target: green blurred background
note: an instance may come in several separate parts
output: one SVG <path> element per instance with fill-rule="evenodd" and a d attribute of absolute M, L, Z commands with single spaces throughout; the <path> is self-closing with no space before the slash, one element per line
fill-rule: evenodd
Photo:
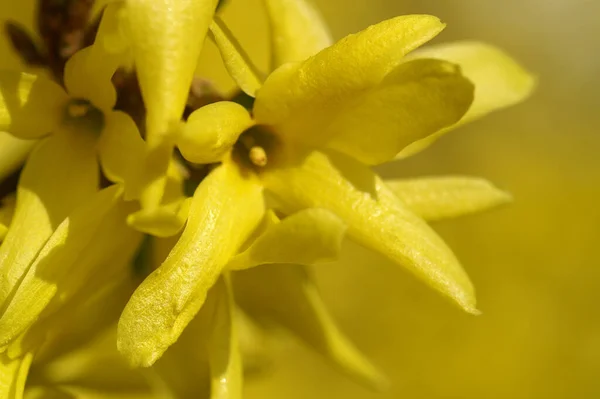
<path fill-rule="evenodd" d="M 343 261 L 316 269 L 322 294 L 345 332 L 390 378 L 392 385 L 386 393 L 373 393 L 340 375 L 318 356 L 292 341 L 284 351 L 279 351 L 272 368 L 247 380 L 247 398 L 450 398 L 463 399 L 522 398 L 600 398 L 600 264 L 598 260 L 600 227 L 600 4 L 597 0 L 322 0 L 318 3 L 336 39 L 392 16 L 411 13 L 429 13 L 441 17 L 449 26 L 434 42 L 476 38 L 502 47 L 539 78 L 539 89 L 526 103 L 497 113 L 450 134 L 428 150 L 410 159 L 382 166 L 379 171 L 386 177 L 452 174 L 483 176 L 515 195 L 515 204 L 481 215 L 434 225 L 455 251 L 476 284 L 482 317 L 465 315 L 398 268 L 362 249 L 347 243 Z M 259 0 L 231 0 L 223 14 L 230 27 L 260 66 L 267 65 L 266 27 Z M 0 20 L 9 15 L 21 21 L 31 21 L 31 8 L 16 2 L 0 1 Z M 225 83 L 224 71 L 207 60 L 199 66 L 202 73 Z M 14 65 L 1 41 L 2 65 Z M 216 56 L 214 48 L 208 47 L 204 59 Z"/>

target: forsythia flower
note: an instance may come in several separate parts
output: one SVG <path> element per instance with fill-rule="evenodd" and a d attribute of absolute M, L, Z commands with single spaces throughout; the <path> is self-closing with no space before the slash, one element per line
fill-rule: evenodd
<path fill-rule="evenodd" d="M 477 314 L 473 285 L 449 248 L 425 222 L 480 211 L 508 201 L 510 197 L 480 178 L 456 177 L 383 181 L 368 167 L 407 156 L 423 149 L 446 131 L 487 113 L 522 100 L 531 91 L 533 79 L 500 50 L 478 42 L 465 42 L 419 49 L 445 27 L 435 16 L 415 15 L 394 18 L 333 43 L 316 10 L 303 0 L 264 0 L 271 24 L 272 69 L 266 78 L 258 71 L 221 19 L 215 16 L 218 0 L 127 0 L 107 5 L 94 44 L 68 59 L 63 80 L 67 93 L 55 83 L 27 73 L 0 72 L 0 128 L 15 137 L 1 136 L 12 155 L 0 164 L 0 177 L 11 172 L 33 145 L 23 141 L 54 133 L 36 143 L 21 172 L 14 207 L 9 200 L 0 210 L 0 304 L 1 379 L 12 397 L 20 397 L 29 365 L 57 344 L 56 334 L 89 295 L 100 292 L 127 273 L 134 257 L 151 271 L 133 292 L 120 317 L 116 334 L 117 348 L 133 366 L 150 367 L 155 392 L 196 398 L 206 387 L 192 376 L 182 385 L 171 370 L 189 362 L 203 375 L 210 374 L 211 397 L 241 397 L 243 361 L 240 344 L 252 329 L 246 318 L 270 319 L 291 331 L 351 375 L 379 388 L 386 382 L 379 373 L 340 332 L 326 310 L 310 275 L 310 266 L 336 259 L 346 236 L 394 261 L 468 312 Z M 182 121 L 200 50 L 209 30 L 229 73 L 251 100 L 249 109 L 234 101 L 218 101 L 197 109 Z M 143 123 L 114 108 L 119 94 L 110 82 L 119 67 L 128 66 L 131 57 L 146 110 Z M 149 262 L 143 257 L 158 247 L 163 247 Z M 185 197 L 183 186 L 195 188 L 192 198 Z M 100 190 L 98 162 L 105 179 Z"/>

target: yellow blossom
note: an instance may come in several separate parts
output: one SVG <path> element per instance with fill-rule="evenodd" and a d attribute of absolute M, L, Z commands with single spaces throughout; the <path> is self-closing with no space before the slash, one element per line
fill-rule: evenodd
<path fill-rule="evenodd" d="M 318 241 L 334 236 L 340 224 L 329 222 L 338 218 L 348 229 L 348 237 L 396 261 L 469 312 L 477 314 L 472 284 L 450 250 L 421 218 L 364 165 L 390 161 L 407 146 L 458 123 L 472 105 L 485 103 L 484 112 L 507 105 L 504 98 L 493 104 L 493 90 L 473 95 L 473 84 L 461 72 L 461 59 L 453 59 L 457 64 L 429 58 L 406 59 L 402 57 L 437 35 L 445 26 L 435 17 L 419 15 L 392 18 L 330 46 L 325 28 L 312 18 L 314 10 L 301 1 L 267 1 L 273 20 L 273 53 L 277 69 L 264 81 L 224 24 L 217 18 L 210 29 L 230 73 L 246 93 L 257 95 L 250 114 L 240 106 L 229 102 L 216 103 L 193 113 L 175 141 L 186 159 L 195 163 L 222 162 L 201 182 L 195 192 L 184 233 L 162 265 L 141 284 L 126 307 L 119 324 L 119 349 L 136 365 L 150 366 L 173 344 L 204 303 L 208 290 L 222 273 L 230 269 L 243 269 L 265 263 L 291 263 L 312 264 L 332 255 L 319 254 L 308 258 L 286 234 L 299 238 L 294 221 L 302 217 L 302 225 L 312 224 L 313 236 L 305 238 L 313 249 Z M 452 211 L 452 217 L 505 201 L 507 197 L 485 183 L 472 194 L 462 191 L 462 198 L 479 197 Z M 498 51 L 494 51 L 474 69 L 478 73 L 501 60 L 498 70 L 513 69 L 502 76 L 509 84 L 514 78 L 530 82 L 517 96 L 526 97 L 532 85 L 526 73 Z M 350 346 L 331 357 L 352 372 L 372 380 L 378 377 L 356 357 L 349 361 Z M 272 218 L 266 208 L 271 208 L 288 217 L 260 232 L 259 220 Z M 444 213 L 445 202 L 429 200 L 423 208 L 431 214 Z M 432 183 L 428 188 L 431 198 L 460 187 L 439 187 Z M 297 45 L 280 39 L 310 36 L 312 40 Z M 316 55 L 298 63 L 307 53 Z M 316 211 L 328 216 L 313 218 Z"/>

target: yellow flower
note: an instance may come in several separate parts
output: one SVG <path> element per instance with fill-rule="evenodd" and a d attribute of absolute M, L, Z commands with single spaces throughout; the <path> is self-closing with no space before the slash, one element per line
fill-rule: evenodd
<path fill-rule="evenodd" d="M 531 78 L 509 58 L 492 47 L 476 43 L 463 43 L 406 55 L 438 34 L 445 26 L 435 17 L 420 15 L 397 17 L 330 45 L 326 29 L 318 21 L 315 10 L 302 1 L 266 1 L 273 25 L 274 72 L 264 81 L 218 17 L 210 29 L 231 75 L 248 95 L 257 95 L 251 113 L 233 102 L 218 102 L 195 111 L 175 138 L 182 155 L 191 163 L 220 163 L 196 188 L 184 232 L 162 265 L 139 286 L 126 307 L 119 323 L 118 346 L 134 365 L 151 366 L 175 341 L 201 308 L 210 289 L 222 273 L 272 263 L 268 273 L 253 282 L 253 296 L 273 289 L 267 308 L 291 328 L 296 327 L 277 303 L 304 304 L 314 325 L 329 331 L 325 315 L 304 268 L 289 264 L 311 265 L 336 256 L 345 227 L 350 238 L 394 260 L 469 312 L 477 314 L 473 288 L 464 270 L 444 243 L 411 208 L 427 217 L 442 218 L 480 210 L 506 201 L 509 197 L 484 181 L 458 177 L 451 179 L 398 182 L 399 196 L 364 165 L 390 161 L 411 145 L 424 146 L 424 141 L 457 124 L 523 99 L 531 90 Z M 378 375 L 341 337 L 334 334 L 328 344 L 308 335 L 303 337 L 327 353 L 350 372 L 377 381 Z M 242 274 L 258 273 L 258 269 L 232 273 L 233 286 L 243 283 Z M 269 208 L 287 217 L 279 222 Z M 285 301 L 285 292 L 291 292 L 293 298 Z M 447 57 L 456 63 L 439 60 Z"/>

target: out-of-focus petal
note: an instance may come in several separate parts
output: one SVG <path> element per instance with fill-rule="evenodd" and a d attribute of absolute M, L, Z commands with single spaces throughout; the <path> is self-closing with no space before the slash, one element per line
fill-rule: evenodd
<path fill-rule="evenodd" d="M 264 0 L 268 14 L 271 30 L 272 70 L 286 63 L 303 61 L 329 46 L 333 43 L 330 33 L 319 12 L 309 0 Z"/>
<path fill-rule="evenodd" d="M 277 264 L 279 265 L 260 266 L 249 270 L 232 273 L 232 279 L 236 298 L 242 307 L 260 320 L 265 317 L 271 319 L 289 330 L 310 346 L 321 353 L 352 377 L 373 387 L 381 388 L 385 385 L 385 379 L 379 372 L 355 347 L 340 331 L 325 306 L 312 279 L 304 266 L 289 264 Z"/>
<path fill-rule="evenodd" d="M 151 148 L 163 143 L 166 135 L 173 132 L 176 123 L 178 124 L 183 113 L 196 66 L 204 40 L 215 11 L 218 0 L 128 0 L 125 4 L 127 15 L 128 27 L 135 65 L 147 113 L 147 139 Z"/>
<path fill-rule="evenodd" d="M 211 35 L 219 50 L 224 64 L 228 72 L 232 78 L 245 93 L 252 97 L 254 97 L 257 90 L 261 87 L 264 80 L 263 74 L 258 70 L 222 20 L 217 17 L 210 26 Z"/>
<path fill-rule="evenodd" d="M 251 244 L 249 248 L 236 256 L 228 263 L 228 268 L 235 270 L 245 269 L 263 264 L 278 263 L 294 263 L 306 265 L 336 260 L 341 250 L 341 244 L 346 227 L 343 221 L 332 212 L 324 209 L 306 209 L 290 216 L 269 228 Z"/>
<path fill-rule="evenodd" d="M 427 147 L 442 135 L 452 129 L 479 118 L 491 112 L 516 104 L 528 97 L 535 87 L 535 78 L 519 65 L 516 61 L 499 49 L 491 45 L 479 42 L 467 41 L 430 46 L 418 50 L 407 56 L 407 60 L 422 58 L 430 58 L 446 60 L 459 65 L 464 75 L 475 84 L 475 94 L 473 103 L 469 110 L 458 123 L 431 136 L 411 144 L 400 153 L 400 158 L 409 156 Z"/>
<path fill-rule="evenodd" d="M 411 211 L 426 220 L 432 221 L 457 217 L 464 215 L 481 212 L 506 203 L 512 200 L 511 195 L 495 187 L 487 180 L 480 178 L 456 176 L 388 180 L 384 183 L 398 196 Z"/>
<path fill-rule="evenodd" d="M 23 139 L 37 138 L 55 131 L 64 116 L 65 108 L 68 96 L 58 84 L 44 77 L 15 71 L 0 70 L 0 131 L 6 132 Z"/>
<path fill-rule="evenodd" d="M 187 224 L 181 237 L 163 264 L 140 285 L 125 308 L 119 324 L 118 347 L 132 365 L 151 366 L 171 344 L 175 342 L 185 327 L 196 314 L 204 302 L 209 289 L 217 279 L 225 265 L 257 226 L 264 213 L 264 204 L 261 185 L 252 174 L 241 171 L 235 163 L 227 161 L 209 174 L 198 187 L 194 195 Z"/>
<path fill-rule="evenodd" d="M 348 104 L 340 109 L 338 115 L 333 117 L 328 127 L 323 131 L 306 132 L 302 138 L 305 142 L 318 144 L 329 139 L 326 145 L 332 148 L 345 153 L 367 164 L 377 164 L 391 160 L 405 147 L 416 140 L 429 136 L 442 128 L 456 123 L 467 111 L 473 100 L 473 84 L 461 75 L 460 68 L 444 61 L 423 59 L 402 64 L 387 76 L 379 86 L 355 98 Z"/>
<path fill-rule="evenodd" d="M 79 98 L 87 100 L 96 107 L 106 113 L 110 112 L 116 102 L 117 96 L 116 91 L 111 81 L 111 79 L 116 69 L 112 64 L 104 64 L 101 57 L 96 57 L 94 46 L 90 46 L 79 51 L 69 58 L 65 66 L 64 80 L 65 86 L 69 94 L 73 98 Z"/>
<path fill-rule="evenodd" d="M 28 354 L 21 358 L 15 359 L 10 359 L 4 354 L 0 354 L 0 397 L 7 399 L 22 399 L 28 372 L 34 355 Z"/>
<path fill-rule="evenodd" d="M 165 205 L 153 210 L 143 209 L 129 216 L 126 220 L 130 226 L 138 231 L 146 233 L 156 237 L 160 237 L 164 238 L 173 236 L 179 233 L 183 228 L 187 220 L 191 204 L 191 198 L 187 198 Z"/>
<path fill-rule="evenodd" d="M 0 200 L 0 243 L 3 241 L 6 234 L 11 221 L 14 214 L 15 206 L 15 194 L 9 194 Z"/>
<path fill-rule="evenodd" d="M 127 227 L 125 219 L 132 209 L 132 205 L 121 201 L 121 189 L 117 186 L 112 186 L 99 192 L 88 202 L 79 207 L 62 222 L 46 243 L 30 267 L 14 293 L 0 318 L 0 345 L 4 345 L 13 340 L 34 322 L 50 302 L 57 298 L 52 305 L 54 309 L 59 308 L 80 290 L 86 288 L 88 281 L 97 279 L 96 274 L 106 276 L 115 275 L 114 265 L 122 266 L 124 262 L 119 259 L 131 260 L 142 235 Z"/>
<path fill-rule="evenodd" d="M 2 180 L 18 169 L 24 162 L 28 155 L 36 144 L 36 141 L 32 140 L 24 140 L 13 136 L 5 132 L 0 132 L 0 181 Z"/>
<path fill-rule="evenodd" d="M 0 249 L 0 303 L 6 299 L 57 226 L 78 206 L 90 198 L 97 191 L 99 174 L 95 152 L 95 137 L 85 132 L 60 131 L 38 144 L 29 157 L 21 176 L 17 190 L 17 200 L 15 212 L 8 232 Z"/>
<path fill-rule="evenodd" d="M 320 207 L 333 211 L 348 224 L 348 236 L 366 247 L 381 253 L 405 268 L 432 287 L 451 299 L 466 311 L 476 314 L 474 289 L 466 273 L 452 252 L 438 235 L 421 219 L 410 211 L 380 180 L 374 173 L 363 165 L 341 154 L 328 154 L 314 151 L 305 155 L 302 159 L 290 160 L 288 165 L 266 170 L 261 176 L 266 189 L 273 194 L 282 210 L 289 214 L 305 208 Z"/>
<path fill-rule="evenodd" d="M 221 278 L 214 286 L 215 294 L 213 316 L 210 323 L 211 329 L 206 343 L 208 354 L 211 378 L 211 399 L 242 399 L 243 373 L 242 362 L 234 316 L 234 304 L 229 279 Z"/>
<path fill-rule="evenodd" d="M 444 27 L 437 17 L 422 15 L 410 15 L 395 18 L 382 22 L 354 35 L 350 35 L 302 63 L 284 65 L 271 74 L 257 94 L 254 110 L 255 119 L 258 123 L 277 126 L 277 130 L 291 137 L 299 137 L 318 128 L 322 128 L 338 110 L 356 95 L 379 84 L 388 73 L 401 63 L 403 56 L 437 35 Z"/>
<path fill-rule="evenodd" d="M 131 117 L 119 110 L 105 115 L 105 123 L 98 144 L 100 162 L 103 171 L 107 178 L 116 183 L 123 183 L 125 188 L 124 195 L 125 200 L 137 199 L 140 197 L 144 182 L 142 175 L 144 171 L 143 166 L 146 159 L 146 145 Z"/>
<path fill-rule="evenodd" d="M 188 119 L 177 140 L 177 144 L 183 156 L 190 162 L 204 164 L 220 162 L 223 158 L 232 148 L 241 133 L 253 125 L 252 117 L 244 107 L 234 102 L 223 101 L 207 105 L 193 112 Z"/>

